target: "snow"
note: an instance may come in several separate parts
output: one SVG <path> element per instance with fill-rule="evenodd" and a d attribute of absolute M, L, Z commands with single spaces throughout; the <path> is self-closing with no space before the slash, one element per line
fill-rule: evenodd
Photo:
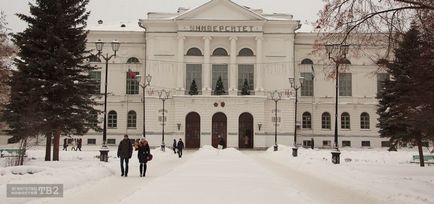
<path fill-rule="evenodd" d="M 384 149 L 341 149 L 341 164 L 337 165 L 331 163 L 331 150 L 323 149 L 309 149 L 299 148 L 299 157 L 291 157 L 291 148 L 280 144 L 279 151 L 275 152 L 271 148 L 266 151 L 241 151 L 231 148 L 220 151 L 207 145 L 198 150 L 187 150 L 181 159 L 171 151 L 162 152 L 158 149 L 150 150 L 155 158 L 148 163 L 147 177 L 142 178 L 138 176 L 138 163 L 135 152 L 130 162 L 129 178 L 120 177 L 119 160 L 116 156 L 116 147 L 110 146 L 109 163 L 101 162 L 97 158 L 99 146 L 83 146 L 83 151 L 61 151 L 59 162 L 44 162 L 44 147 L 33 147 L 27 151 L 28 156 L 24 166 L 0 168 L 0 203 L 16 204 L 29 203 L 134 203 L 142 202 L 151 203 L 204 203 L 208 204 L 221 203 L 350 203 L 398 203 L 427 204 L 434 203 L 434 196 L 431 191 L 434 187 L 434 170 L 432 165 L 421 169 L 418 164 L 410 163 L 412 156 L 417 154 L 416 149 L 401 149 L 397 152 L 389 152 Z M 63 184 L 65 189 L 63 198 L 6 198 L 6 184 L 39 184 Z"/>

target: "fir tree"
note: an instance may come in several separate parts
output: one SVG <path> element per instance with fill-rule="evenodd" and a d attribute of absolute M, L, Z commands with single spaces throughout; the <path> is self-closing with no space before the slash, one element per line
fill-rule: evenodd
<path fill-rule="evenodd" d="M 189 95 L 198 95 L 198 91 L 196 83 L 194 79 L 193 80 L 190 86 Z"/>
<path fill-rule="evenodd" d="M 250 95 L 250 89 L 247 79 L 244 79 L 244 81 L 243 86 L 241 91 L 241 95 Z"/>
<path fill-rule="evenodd" d="M 220 75 L 217 81 L 214 93 L 216 95 L 222 95 L 226 94 L 226 92 L 224 88 L 224 86 L 222 80 Z"/>
<path fill-rule="evenodd" d="M 432 134 L 432 126 L 425 120 L 432 121 L 433 115 L 433 97 L 432 90 L 434 81 L 434 77 L 432 69 L 433 63 L 433 56 L 426 54 L 428 49 L 423 48 L 425 43 L 421 37 L 421 33 L 418 31 L 417 27 L 414 23 L 410 29 L 404 36 L 402 41 L 397 49 L 395 49 L 395 58 L 393 62 L 387 65 L 388 71 L 394 79 L 385 81 L 385 89 L 378 94 L 379 104 L 377 111 L 379 115 L 380 136 L 390 138 L 391 144 L 415 144 L 418 146 L 420 158 L 420 165 L 424 166 L 422 146 L 422 141 Z"/>
<path fill-rule="evenodd" d="M 54 136 L 53 160 L 59 160 L 59 152 L 60 134 L 74 134 L 81 135 L 86 133 L 89 129 L 100 130 L 97 124 L 97 120 L 92 113 L 100 113 L 92 107 L 100 104 L 95 101 L 95 96 L 99 94 L 99 85 L 89 77 L 89 72 L 97 68 L 85 63 L 85 59 L 89 57 L 89 53 L 86 49 L 87 35 L 85 28 L 87 19 L 89 15 L 85 8 L 90 0 L 36 0 L 34 4 L 30 4 L 30 16 L 18 14 L 18 17 L 29 24 L 28 28 L 14 36 L 14 42 L 19 47 L 18 58 L 14 61 L 18 69 L 12 74 L 11 87 L 11 100 L 6 109 L 5 113 L 10 115 L 6 119 L 11 128 L 11 133 L 19 137 L 43 134 L 47 137 L 46 160 L 50 160 L 50 144 L 51 136 Z"/>

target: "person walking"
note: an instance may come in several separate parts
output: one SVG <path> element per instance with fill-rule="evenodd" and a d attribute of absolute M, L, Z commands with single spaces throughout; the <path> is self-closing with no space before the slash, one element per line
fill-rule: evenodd
<path fill-rule="evenodd" d="M 126 134 L 125 133 L 124 138 L 119 144 L 117 153 L 117 157 L 121 158 L 120 159 L 121 172 L 121 176 L 123 176 L 127 177 L 128 175 L 128 162 L 132 155 L 133 149 L 131 141 L 128 139 L 128 135 Z M 124 167 L 124 162 L 125 164 L 125 170 Z"/>
<path fill-rule="evenodd" d="M 150 150 L 148 142 L 145 138 L 141 138 L 138 145 L 138 157 L 140 165 L 139 167 L 140 177 L 145 177 L 146 174 L 148 157 L 150 154 Z"/>
<path fill-rule="evenodd" d="M 177 145 L 179 159 L 180 158 L 182 157 L 182 153 L 184 148 L 184 144 L 181 138 L 180 138 Z"/>
<path fill-rule="evenodd" d="M 64 138 L 63 146 L 63 150 L 66 151 L 67 151 L 68 144 L 67 141 L 68 143 L 67 139 L 68 138 Z"/>
<path fill-rule="evenodd" d="M 75 149 L 79 149 L 77 150 L 81 151 L 82 143 L 82 138 L 78 138 L 77 141 L 77 148 Z"/>
<path fill-rule="evenodd" d="M 175 138 L 173 141 L 173 145 L 172 150 L 173 148 L 174 154 L 178 153 L 176 151 L 177 147 L 177 143 Z"/>
<path fill-rule="evenodd" d="M 218 138 L 219 140 L 218 145 L 219 149 L 224 149 L 225 147 L 225 142 L 224 138 L 219 135 L 218 134 Z"/>

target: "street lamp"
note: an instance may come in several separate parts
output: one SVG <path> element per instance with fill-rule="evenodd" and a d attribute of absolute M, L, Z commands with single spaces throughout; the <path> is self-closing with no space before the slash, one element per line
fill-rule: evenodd
<path fill-rule="evenodd" d="M 152 78 L 152 77 L 149 73 L 148 75 L 144 77 L 144 79 L 143 83 L 140 83 L 142 76 L 137 74 L 136 79 L 139 83 L 139 84 L 142 89 L 142 95 L 143 115 L 143 128 L 142 133 L 143 137 L 147 136 L 145 134 L 145 108 L 146 110 L 145 103 L 145 89 L 150 85 Z"/>
<path fill-rule="evenodd" d="M 282 93 L 277 91 L 276 89 L 274 92 L 270 93 L 270 97 L 275 103 L 275 112 L 274 110 L 275 114 L 275 140 L 274 151 L 276 151 L 278 150 L 277 139 L 277 104 L 280 99 L 281 101 Z"/>
<path fill-rule="evenodd" d="M 291 149 L 293 150 L 292 153 L 293 157 L 297 157 L 298 154 L 297 153 L 298 149 L 297 144 L 297 114 L 298 96 L 298 91 L 302 86 L 304 81 L 304 77 L 299 77 L 298 84 L 295 79 L 295 78 L 290 77 L 289 80 L 292 89 L 293 88 L 295 91 L 295 111 L 294 136 L 294 140 L 293 145 L 295 146 Z"/>
<path fill-rule="evenodd" d="M 342 44 L 326 44 L 325 47 L 329 60 L 331 60 L 335 63 L 336 81 L 335 89 L 336 93 L 335 110 L 335 122 L 334 141 L 334 145 L 335 149 L 332 153 L 332 161 L 335 165 L 340 163 L 340 152 L 338 146 L 338 108 L 339 86 L 339 65 L 341 64 L 345 64 L 346 55 L 348 54 L 349 46 L 350 45 Z"/>
<path fill-rule="evenodd" d="M 107 52 L 104 57 L 104 53 L 103 55 L 102 52 L 104 44 L 105 43 L 100 40 L 99 41 L 95 42 L 96 48 L 97 52 L 98 51 L 97 55 L 105 60 L 106 69 L 105 70 L 105 78 L 104 107 L 104 113 L 103 134 L 103 142 L 102 147 L 100 151 L 100 161 L 103 161 L 108 162 L 108 154 L 109 150 L 106 145 L 107 135 L 107 95 L 108 75 L 108 62 L 111 58 L 116 56 L 117 51 L 118 51 L 120 46 L 120 42 L 116 40 L 112 41 L 111 43 L 112 49 L 114 53 L 113 54 L 109 56 Z"/>
<path fill-rule="evenodd" d="M 161 151 L 165 151 L 164 133 L 165 121 L 165 102 L 169 97 L 171 92 L 164 89 L 159 91 L 158 90 L 159 99 L 162 100 L 163 104 L 162 117 L 162 138 Z"/>

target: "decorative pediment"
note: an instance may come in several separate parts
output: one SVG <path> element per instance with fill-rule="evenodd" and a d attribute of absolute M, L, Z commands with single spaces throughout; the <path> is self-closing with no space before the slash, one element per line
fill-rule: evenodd
<path fill-rule="evenodd" d="M 245 7 L 239 5 L 229 0 L 212 0 L 198 7 L 188 11 L 176 17 L 175 20 L 217 20 L 246 21 L 261 20 L 265 20 L 264 17 L 252 11 Z"/>

